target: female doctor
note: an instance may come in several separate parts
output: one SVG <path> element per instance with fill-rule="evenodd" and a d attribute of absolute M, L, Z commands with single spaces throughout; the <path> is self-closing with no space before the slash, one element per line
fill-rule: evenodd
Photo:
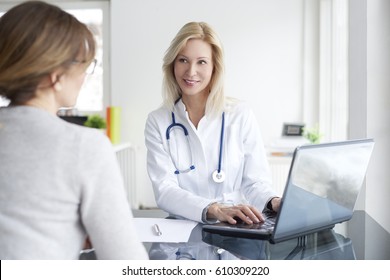
<path fill-rule="evenodd" d="M 147 149 L 147 168 L 153 187 L 157 205 L 172 216 L 183 218 L 205 223 L 224 221 L 234 224 L 241 220 L 249 224 L 264 221 L 261 211 L 267 208 L 278 212 L 280 199 L 271 187 L 270 173 L 261 137 L 254 114 L 245 103 L 224 96 L 224 67 L 222 46 L 216 34 L 208 24 L 201 22 L 190 22 L 183 26 L 171 43 L 165 55 L 163 63 L 163 106 L 149 114 L 145 128 L 145 141 Z"/>

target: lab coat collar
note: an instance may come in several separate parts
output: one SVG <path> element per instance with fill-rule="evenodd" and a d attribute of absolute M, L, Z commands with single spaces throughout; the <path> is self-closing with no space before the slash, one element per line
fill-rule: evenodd
<path fill-rule="evenodd" d="M 186 106 L 185 105 L 182 101 L 182 99 L 180 99 L 176 104 L 175 106 L 177 110 L 177 112 L 181 114 L 185 114 L 186 110 Z"/>
<path fill-rule="evenodd" d="M 188 122 L 189 120 L 189 118 L 188 113 L 186 107 L 186 106 L 183 102 L 181 98 L 176 104 L 175 107 L 176 110 L 175 111 L 182 117 L 187 118 Z M 207 121 L 209 119 L 206 114 L 202 119 L 203 119 Z"/>

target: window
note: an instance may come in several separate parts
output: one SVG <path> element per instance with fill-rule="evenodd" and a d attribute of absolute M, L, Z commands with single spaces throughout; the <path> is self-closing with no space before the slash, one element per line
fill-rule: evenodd
<path fill-rule="evenodd" d="M 97 44 L 97 52 L 96 54 L 97 64 L 93 75 L 87 76 L 84 84 L 81 90 L 75 107 L 79 111 L 103 111 L 103 11 L 100 9 L 90 8 L 92 9 L 70 9 L 66 11 L 72 14 L 82 22 L 86 24 L 93 33 Z"/>
<path fill-rule="evenodd" d="M 348 139 L 348 127 L 349 123 L 348 116 L 348 102 L 349 98 L 348 75 L 348 0 L 317 0 L 315 1 L 305 1 L 305 15 L 304 68 L 304 93 L 303 97 L 304 107 L 304 123 L 309 124 L 309 128 L 318 126 L 322 136 L 320 141 L 324 142 L 339 141 Z"/>
<path fill-rule="evenodd" d="M 108 53 L 109 53 L 108 46 L 109 48 L 108 39 L 108 18 L 109 8 L 108 1 L 84 2 L 86 1 L 76 2 L 63 2 L 47 1 L 60 7 L 73 15 L 88 26 L 95 36 L 95 38 L 97 45 L 97 54 L 96 52 L 97 65 L 94 74 L 90 76 L 87 76 L 84 84 L 82 88 L 75 108 L 80 114 L 97 113 L 102 112 L 105 107 L 108 106 L 108 102 L 109 98 L 108 94 L 110 86 L 108 76 L 109 78 Z M 0 5 L 0 16 L 2 16 L 6 10 L 19 2 L 17 1 L 4 5 Z M 9 101 L 0 97 L 0 106 L 7 106 Z"/>
<path fill-rule="evenodd" d="M 8 100 L 2 97 L 0 97 L 0 107 L 8 106 L 9 102 Z"/>
<path fill-rule="evenodd" d="M 348 138 L 348 92 L 348 0 L 337 1 L 333 0 L 321 0 L 320 3 L 320 65 L 320 85 L 319 96 L 320 104 L 319 121 L 320 127 L 325 137 L 324 141 L 331 141 L 344 140 Z"/>

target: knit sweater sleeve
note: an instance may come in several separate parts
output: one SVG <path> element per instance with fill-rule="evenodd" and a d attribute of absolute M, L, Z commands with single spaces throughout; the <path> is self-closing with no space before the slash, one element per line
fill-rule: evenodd
<path fill-rule="evenodd" d="M 91 131 L 87 131 L 91 133 L 84 134 L 80 142 L 79 163 L 81 189 L 80 194 L 81 198 L 80 211 L 82 222 L 95 250 L 98 259 L 147 259 L 148 257 L 145 249 L 140 241 L 134 226 L 131 208 L 126 198 L 125 191 L 120 170 L 113 151 L 111 144 L 107 138 L 99 132 Z"/>

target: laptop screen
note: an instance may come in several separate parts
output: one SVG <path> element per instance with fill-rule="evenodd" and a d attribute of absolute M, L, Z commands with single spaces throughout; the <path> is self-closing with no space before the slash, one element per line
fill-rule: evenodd
<path fill-rule="evenodd" d="M 295 236 L 300 236 L 304 232 L 310 233 L 350 219 L 360 190 L 362 186 L 374 144 L 373 139 L 358 140 L 315 145 L 299 146 L 295 151 L 282 201 L 281 209 L 278 215 L 273 238 L 275 242 Z"/>

